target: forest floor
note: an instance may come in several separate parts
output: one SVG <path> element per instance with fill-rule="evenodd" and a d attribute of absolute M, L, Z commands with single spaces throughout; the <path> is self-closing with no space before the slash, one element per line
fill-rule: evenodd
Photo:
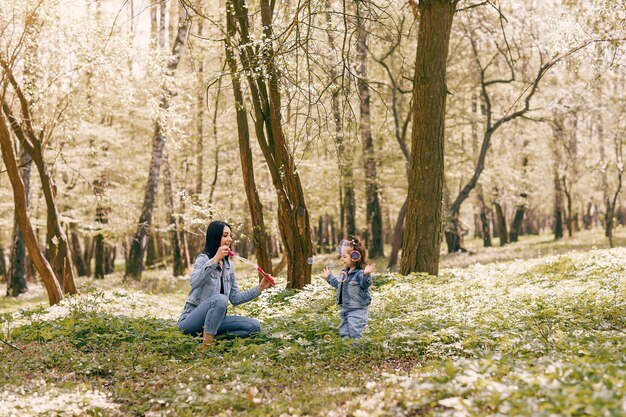
<path fill-rule="evenodd" d="M 284 277 L 278 277 L 278 285 L 251 302 L 229 309 L 229 313 L 260 318 L 264 329 L 261 334 L 247 339 L 221 340 L 205 354 L 200 353 L 198 339 L 180 334 L 175 325 L 189 288 L 187 277 L 174 278 L 168 271 L 147 271 L 141 281 L 124 283 L 120 272 L 99 280 L 79 278 L 80 295 L 63 300 L 62 304 L 48 308 L 42 285 L 30 284 L 30 291 L 16 299 L 0 297 L 0 416 L 56 415 L 235 416 L 573 416 L 626 416 L 626 246 L 609 249 L 601 232 L 586 232 L 555 242 L 548 236 L 531 237 L 506 247 L 481 248 L 478 241 L 466 242 L 472 253 L 444 255 L 439 277 L 416 274 L 405 276 L 383 272 L 376 273 L 368 324 L 363 339 L 357 344 L 340 339 L 336 331 L 339 321 L 332 288 L 317 276 L 302 292 L 284 290 Z M 253 285 L 256 277 L 240 264 L 237 277 L 242 288 Z M 616 244 L 626 245 L 626 230 L 619 229 Z M 316 271 L 326 262 L 339 263 L 329 255 L 314 265 Z"/>

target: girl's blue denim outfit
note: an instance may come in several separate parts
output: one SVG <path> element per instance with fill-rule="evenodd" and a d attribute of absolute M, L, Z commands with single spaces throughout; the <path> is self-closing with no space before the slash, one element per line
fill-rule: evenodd
<path fill-rule="evenodd" d="M 204 253 L 197 257 L 190 279 L 191 289 L 178 322 L 179 329 L 187 334 L 200 334 L 204 331 L 215 335 L 226 334 L 237 337 L 244 337 L 254 333 L 260 332 L 261 327 L 260 322 L 256 319 L 238 316 L 226 316 L 228 301 L 235 305 L 247 302 L 259 296 L 261 292 L 257 285 L 245 291 L 240 291 L 235 278 L 234 267 L 227 258 L 223 259 L 223 269 Z"/>
<path fill-rule="evenodd" d="M 327 277 L 327 282 L 332 286 L 337 289 L 336 294 L 337 304 L 340 304 L 340 313 L 341 323 L 338 329 L 339 333 L 342 338 L 361 338 L 364 329 L 368 319 L 368 307 L 371 302 L 371 297 L 369 289 L 372 283 L 372 279 L 371 274 L 365 275 L 362 269 L 354 269 L 350 272 L 347 268 L 342 271 L 340 280 L 332 274 Z"/>

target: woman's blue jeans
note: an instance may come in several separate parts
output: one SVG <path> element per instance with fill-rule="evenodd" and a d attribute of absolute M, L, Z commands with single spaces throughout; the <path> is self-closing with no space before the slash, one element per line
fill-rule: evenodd
<path fill-rule="evenodd" d="M 261 323 L 256 319 L 239 316 L 226 316 L 228 303 L 228 299 L 225 295 L 217 294 L 207 299 L 194 308 L 191 304 L 186 304 L 183 312 L 178 322 L 178 328 L 186 334 L 201 334 L 203 331 L 209 334 L 218 335 L 223 335 L 233 337 L 246 337 L 261 330 Z"/>

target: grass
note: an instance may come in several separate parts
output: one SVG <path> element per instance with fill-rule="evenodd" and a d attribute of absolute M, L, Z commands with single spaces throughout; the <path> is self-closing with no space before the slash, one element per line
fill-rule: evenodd
<path fill-rule="evenodd" d="M 587 235 L 579 242 L 549 242 L 540 237 L 519 242 L 518 248 L 477 249 L 474 255 L 454 254 L 443 257 L 449 266 L 437 277 L 383 273 L 376 276 L 369 322 L 364 337 L 358 345 L 339 339 L 336 330 L 339 320 L 331 287 L 319 279 L 300 293 L 273 288 L 252 302 L 229 309 L 229 313 L 258 317 L 263 323 L 264 333 L 252 338 L 220 341 L 205 355 L 198 350 L 198 339 L 178 333 L 175 325 L 189 286 L 186 279 L 170 277 L 166 271 L 147 272 L 141 282 L 123 283 L 119 273 L 100 281 L 80 279 L 81 294 L 49 309 L 37 295 L 0 301 L 0 334 L 11 346 L 0 343 L 0 415 L 114 415 L 321 416 L 482 416 L 493 415 L 542 416 L 626 415 L 626 358 L 623 352 L 626 324 L 626 249 L 592 249 L 594 234 Z M 240 286 L 252 286 L 256 276 L 239 267 Z M 482 262 L 465 261 L 471 256 Z"/>

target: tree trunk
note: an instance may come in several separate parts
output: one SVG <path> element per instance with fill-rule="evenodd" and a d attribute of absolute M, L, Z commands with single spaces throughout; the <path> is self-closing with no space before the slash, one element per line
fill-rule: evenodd
<path fill-rule="evenodd" d="M 174 277 L 183 275 L 185 271 L 183 266 L 182 259 L 179 235 L 178 224 L 175 214 L 173 193 L 172 188 L 171 168 L 166 154 L 163 161 L 164 169 L 163 185 L 169 221 L 168 229 L 170 230 L 172 249 L 173 273 Z"/>
<path fill-rule="evenodd" d="M 562 157 L 560 149 L 560 144 L 564 141 L 565 135 L 564 118 L 563 114 L 554 111 L 553 114 L 552 126 L 553 134 L 553 152 L 554 156 L 553 167 L 554 201 L 553 216 L 554 214 L 554 230 L 555 240 L 560 240 L 563 236 L 563 194 L 561 173 Z"/>
<path fill-rule="evenodd" d="M 78 232 L 78 223 L 70 223 L 70 236 L 72 247 L 72 254 L 74 258 L 74 263 L 77 269 L 77 275 L 80 277 L 87 276 L 87 269 L 84 257 L 83 256 L 84 250 L 83 250 Z"/>
<path fill-rule="evenodd" d="M 497 220 L 498 228 L 498 233 L 500 242 L 500 246 L 505 246 L 508 242 L 508 238 L 506 218 L 502 206 L 496 202 L 495 204 Z"/>
<path fill-rule="evenodd" d="M 7 281 L 7 272 L 8 272 L 5 255 L 5 248 L 3 243 L 1 239 L 0 240 L 0 275 L 2 276 L 2 280 L 0 280 L 0 282 L 3 281 Z"/>
<path fill-rule="evenodd" d="M 33 143 L 33 152 L 31 156 L 38 169 L 41 186 L 47 206 L 47 242 L 50 253 L 50 257 L 56 273 L 56 276 L 64 293 L 74 294 L 78 291 L 75 286 L 75 274 L 72 254 L 68 240 L 61 224 L 57 209 L 56 200 L 56 186 L 47 171 L 46 165 L 43 158 L 43 150 L 39 141 Z"/>
<path fill-rule="evenodd" d="M 38 136 L 35 132 L 33 127 L 29 104 L 6 62 L 0 59 L 2 66 L 21 104 L 22 120 L 25 130 L 12 112 L 4 96 L 2 98 L 2 109 L 10 123 L 11 128 L 31 158 L 38 170 L 41 186 L 47 209 L 47 244 L 58 282 L 65 293 L 73 294 L 77 292 L 74 281 L 75 272 L 69 243 L 60 222 L 55 199 L 56 187 L 48 172 L 43 156 L 43 151 L 41 138 L 43 133 Z M 7 137 L 10 144 L 10 138 L 7 131 Z"/>
<path fill-rule="evenodd" d="M 16 218 L 15 217 L 14 222 L 10 254 L 8 275 L 6 276 L 7 284 L 7 296 L 16 297 L 28 290 L 26 275 L 26 265 L 27 259 L 25 246 L 23 236 Z M 29 208 L 30 183 L 32 161 L 30 157 L 23 146 L 20 146 L 20 160 L 19 158 L 20 174 L 24 184 L 26 207 Z"/>
<path fill-rule="evenodd" d="M 554 191 L 555 195 L 554 206 L 554 232 L 555 240 L 560 240 L 563 236 L 563 201 L 561 185 L 561 181 L 555 169 L 554 178 Z"/>
<path fill-rule="evenodd" d="M 104 235 L 101 230 L 108 223 L 109 209 L 103 202 L 103 198 L 105 191 L 108 186 L 108 178 L 105 174 L 101 174 L 98 178 L 93 181 L 93 187 L 96 198 L 96 206 L 95 221 L 99 225 L 99 230 L 94 239 L 94 246 L 93 251 L 95 255 L 95 265 L 94 276 L 96 279 L 100 279 L 104 278 L 106 272 L 105 263 L 105 240 Z"/>
<path fill-rule="evenodd" d="M 329 68 L 329 75 L 331 82 L 335 84 L 331 91 L 331 109 L 333 117 L 334 127 L 334 139 L 337 151 L 340 176 L 341 224 L 341 230 L 344 236 L 352 236 L 356 235 L 356 206 L 353 179 L 353 158 L 351 152 L 345 152 L 344 119 L 341 110 L 340 98 L 341 90 L 338 85 L 340 76 L 337 71 L 336 62 L 330 62 L 328 66 Z M 328 28 L 326 32 L 331 50 L 335 50 L 335 41 L 330 29 L 332 24 L 331 13 L 332 8 L 329 1 L 327 0 L 326 5 L 327 12 L 326 17 Z"/>
<path fill-rule="evenodd" d="M 105 275 L 105 250 L 104 235 L 100 233 L 95 236 L 95 272 L 94 277 L 97 279 L 103 279 Z"/>
<path fill-rule="evenodd" d="M 360 134 L 363 145 L 366 192 L 366 218 L 368 230 L 366 241 L 368 248 L 368 257 L 372 259 L 384 256 L 383 243 L 382 214 L 380 204 L 376 164 L 374 156 L 373 140 L 371 126 L 370 93 L 367 66 L 367 30 L 365 26 L 365 20 L 362 16 L 362 1 L 357 1 L 357 8 L 357 86 L 359 94 L 360 112 Z"/>
<path fill-rule="evenodd" d="M 522 224 L 525 211 L 525 201 L 527 197 L 527 194 L 523 193 L 519 195 L 524 201 L 516 207 L 516 209 L 510 232 L 510 242 L 517 242 L 522 229 Z"/>
<path fill-rule="evenodd" d="M 204 84 L 204 57 L 198 57 L 196 67 L 198 83 L 198 92 L 196 98 L 196 156 L 196 184 L 195 191 L 196 195 L 202 194 L 203 184 L 204 158 L 204 140 L 203 142 L 204 126 L 205 91 Z M 197 20 L 197 34 L 199 39 L 203 39 L 203 28 L 204 19 L 201 18 Z M 219 93 L 220 86 L 218 86 L 218 91 Z M 219 82 L 221 84 L 221 76 Z"/>
<path fill-rule="evenodd" d="M 485 203 L 482 186 L 479 183 L 476 188 L 476 194 L 478 203 L 479 211 L 479 215 L 481 227 L 481 233 L 484 247 L 492 247 L 491 239 L 491 235 L 489 225 L 489 219 L 487 206 Z"/>
<path fill-rule="evenodd" d="M 281 118 L 281 103 L 278 72 L 273 61 L 274 53 L 271 41 L 264 43 L 262 53 L 256 50 L 249 33 L 249 22 L 247 6 L 243 0 L 227 1 L 227 18 L 231 19 L 231 24 L 234 29 L 238 25 L 241 44 L 237 45 L 244 71 L 247 76 L 254 108 L 256 135 L 269 169 L 278 198 L 278 221 L 288 265 L 287 280 L 287 287 L 300 289 L 311 282 L 311 266 L 307 261 L 312 254 L 312 246 L 309 214 L 304 198 L 304 194 L 293 156 L 289 149 L 283 130 Z M 274 3 L 267 0 L 261 0 L 261 15 L 265 38 L 269 40 L 274 39 L 272 21 Z"/>
<path fill-rule="evenodd" d="M 573 224 L 572 201 L 572 194 L 570 189 L 568 188 L 566 179 L 564 178 L 562 179 L 563 185 L 563 191 L 565 196 L 566 202 L 566 210 L 565 214 L 566 226 L 568 232 L 568 236 L 571 237 L 573 236 Z"/>
<path fill-rule="evenodd" d="M 15 216 L 24 239 L 25 244 L 47 291 L 50 305 L 57 304 L 63 297 L 63 293 L 52 268 L 39 249 L 38 244 L 27 213 L 26 195 L 24 185 L 22 181 L 16 161 L 7 125 L 4 117 L 0 114 L 0 145 L 3 159 L 7 172 L 12 187 L 15 207 Z"/>
<path fill-rule="evenodd" d="M 452 23 L 457 1 L 432 0 L 419 2 L 420 20 L 416 55 L 415 74 L 413 96 L 413 121 L 408 200 L 402 248 L 403 253 L 400 272 L 404 276 L 412 272 L 424 272 L 434 275 L 438 274 L 440 239 L 442 215 L 442 197 L 444 158 L 444 133 L 447 88 L 445 77 L 449 42 Z"/>
<path fill-rule="evenodd" d="M 141 213 L 136 231 L 132 240 L 126 268 L 125 277 L 140 280 L 143 267 L 143 260 L 145 249 L 147 232 L 152 223 L 152 214 L 158 182 L 165 140 L 161 119 L 157 118 L 152 144 L 151 160 L 147 184 Z M 167 73 L 171 78 L 176 70 L 182 54 L 190 23 L 185 8 L 182 8 L 177 35 L 173 47 L 171 56 L 167 65 Z M 164 85 L 160 103 L 160 114 L 168 110 L 172 93 Z"/>
<path fill-rule="evenodd" d="M 226 57 L 231 77 L 235 102 L 241 166 L 248 207 L 252 223 L 253 237 L 257 263 L 265 272 L 272 274 L 273 270 L 269 248 L 269 239 L 264 222 L 263 208 L 256 185 L 252 152 L 250 145 L 250 133 L 247 115 L 247 110 L 243 94 L 239 70 L 231 41 L 235 33 L 235 27 L 231 19 L 227 19 Z M 260 273 L 258 279 L 262 279 Z"/>
<path fill-rule="evenodd" d="M 403 234 L 403 227 L 406 215 L 408 203 L 408 199 L 405 200 L 401 208 L 395 225 L 393 239 L 392 244 L 392 248 L 387 269 L 392 270 L 395 268 L 398 262 L 398 255 L 402 244 Z"/>
<path fill-rule="evenodd" d="M 95 239 L 89 237 L 85 237 L 84 252 L 83 256 L 85 260 L 86 272 L 86 276 L 91 276 L 91 262 L 93 258 L 95 242 Z"/>
<path fill-rule="evenodd" d="M 104 269 L 105 275 L 110 274 L 114 272 L 114 266 L 116 255 L 117 249 L 116 251 L 116 246 L 109 245 L 105 245 L 105 252 L 104 256 L 105 258 L 105 262 Z"/>

